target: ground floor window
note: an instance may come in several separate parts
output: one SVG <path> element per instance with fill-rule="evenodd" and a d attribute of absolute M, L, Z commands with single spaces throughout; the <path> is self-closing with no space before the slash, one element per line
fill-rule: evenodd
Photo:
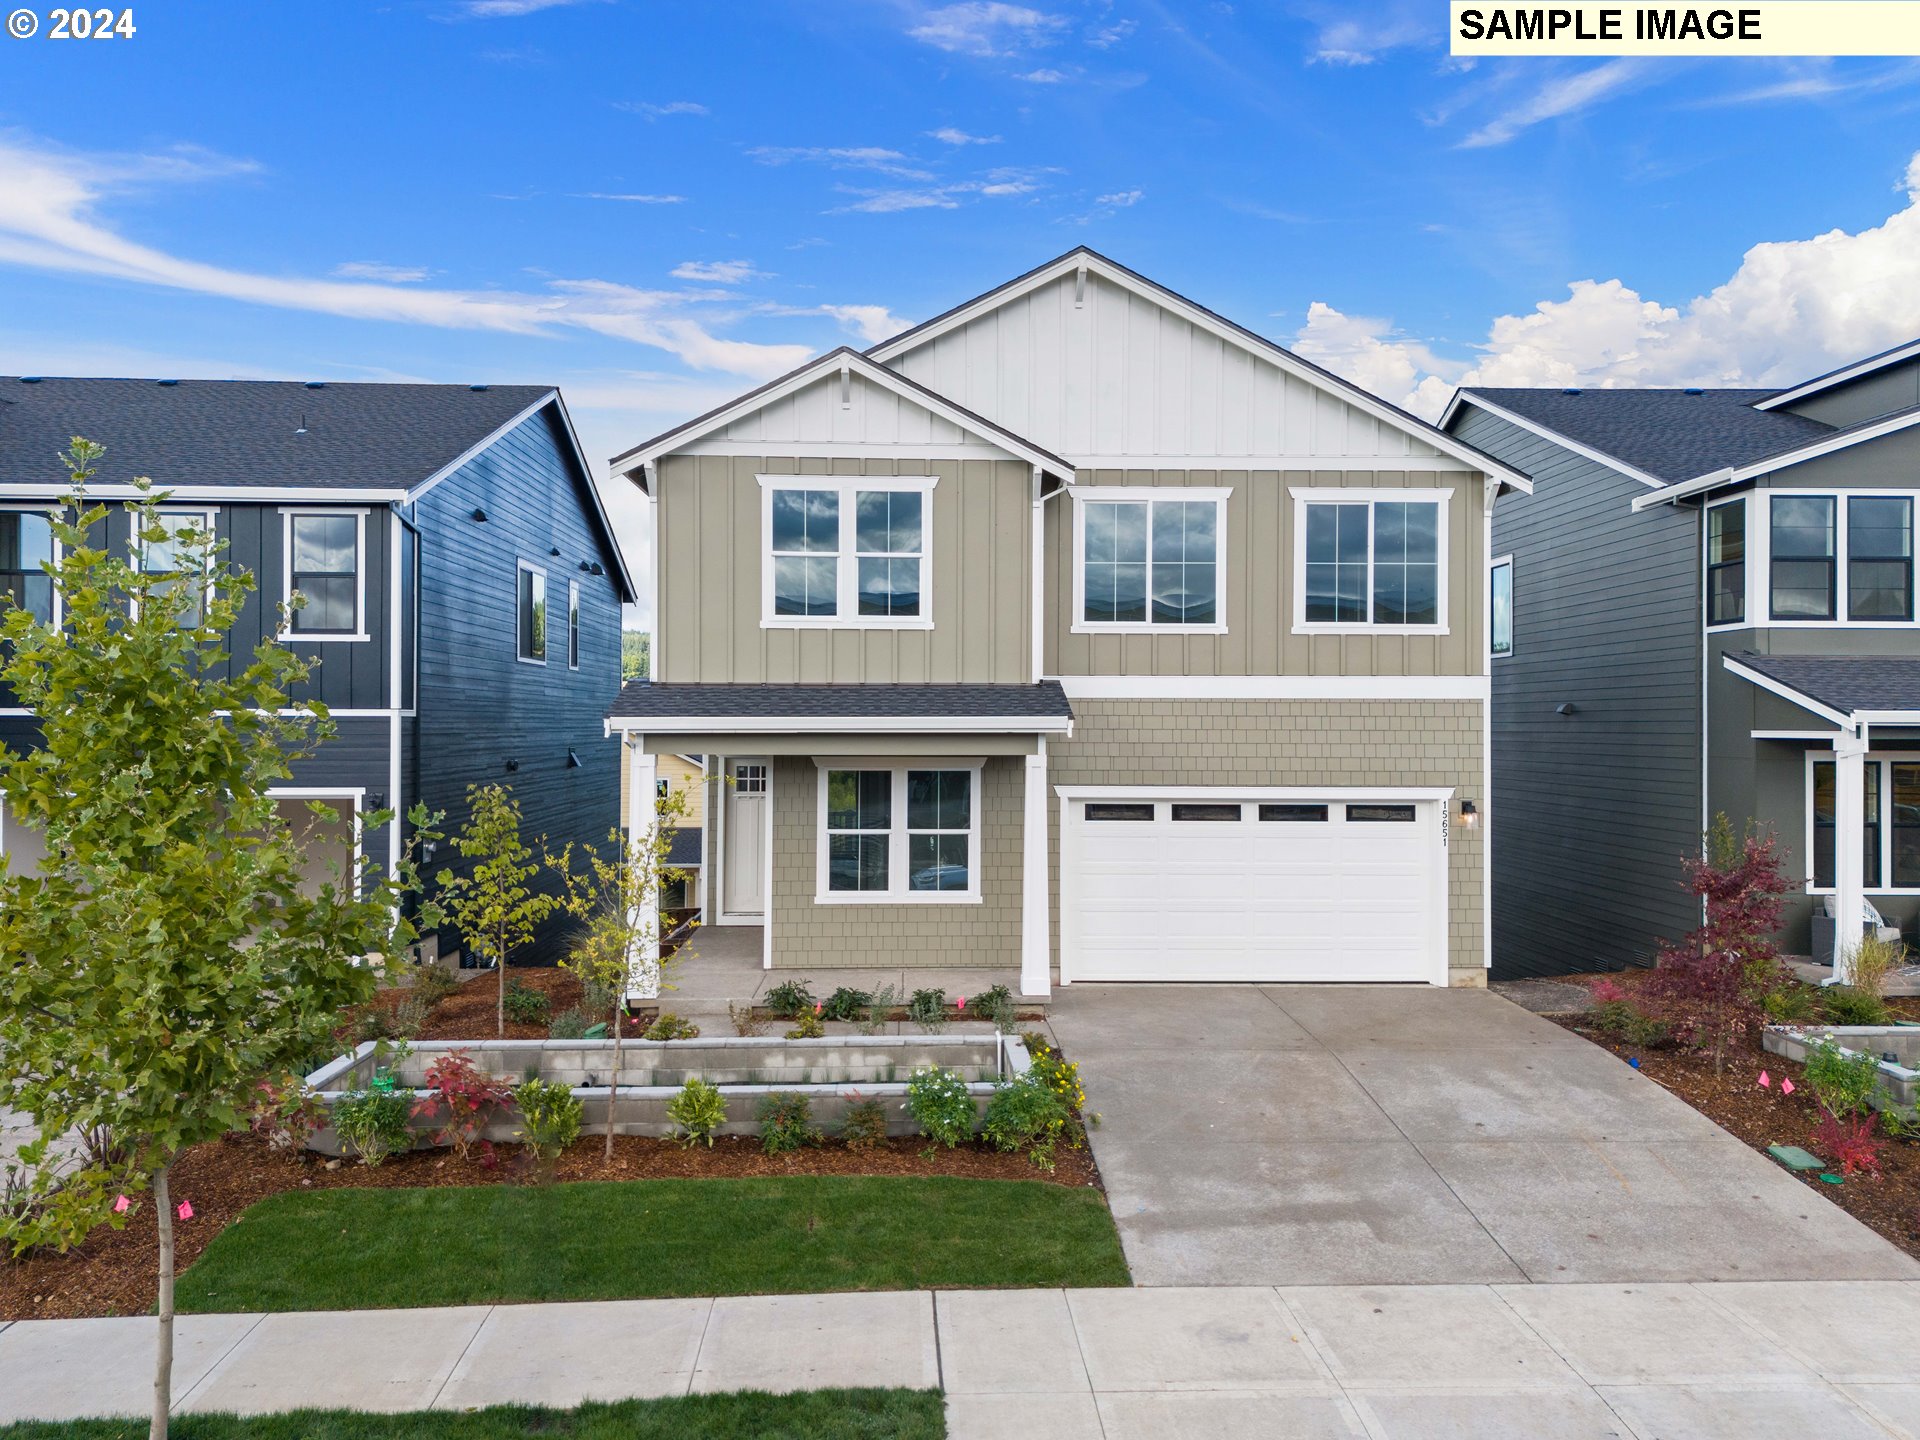
<path fill-rule="evenodd" d="M 1811 787 L 1811 853 L 1814 890 L 1829 890 L 1835 887 L 1836 772 L 1834 761 L 1813 761 Z M 1865 762 L 1862 836 L 1864 888 L 1871 890 L 1883 888 L 1883 839 L 1882 802 L 1884 774 L 1890 762 L 1871 758 Z M 1894 887 L 1920 887 L 1920 837 L 1909 833 L 1906 841 L 1911 854 L 1905 865 L 1894 864 Z M 1908 793 L 1913 800 L 1920 801 L 1920 765 L 1895 765 L 1894 770 L 1911 772 L 1906 778 Z M 1896 822 L 1895 832 L 1913 829 Z M 1900 878 L 1904 868 L 1908 878 Z"/>
<path fill-rule="evenodd" d="M 877 901 L 975 900 L 979 898 L 979 762 L 931 761 L 886 767 L 822 762 L 819 774 L 819 899 L 836 902 Z"/>

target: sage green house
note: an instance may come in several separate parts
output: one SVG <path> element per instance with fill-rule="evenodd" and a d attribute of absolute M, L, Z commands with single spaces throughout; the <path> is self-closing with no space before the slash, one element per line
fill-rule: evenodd
<path fill-rule="evenodd" d="M 613 460 L 648 499 L 655 544 L 653 680 L 628 683 L 608 720 L 626 744 L 634 797 L 652 796 L 656 756 L 701 752 L 712 780 L 699 899 L 709 924 L 758 926 L 767 968 L 1019 966 L 1024 994 L 1088 980 L 1484 982 L 1487 957 L 1488 518 L 1497 492 L 1529 481 L 1470 446 L 1091 250 L 1078 249 L 863 353 L 840 349 Z"/>

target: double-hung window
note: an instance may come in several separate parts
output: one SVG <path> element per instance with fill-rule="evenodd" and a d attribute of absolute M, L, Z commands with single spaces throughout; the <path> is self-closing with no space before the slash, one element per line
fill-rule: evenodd
<path fill-rule="evenodd" d="M 42 567 L 54 560 L 54 544 L 50 517 L 44 512 L 0 509 L 0 611 L 13 606 L 29 611 L 43 624 L 52 625 L 54 611 L 52 578 Z"/>
<path fill-rule="evenodd" d="M 516 617 L 518 659 L 530 663 L 544 664 L 546 660 L 547 609 L 545 571 L 522 560 L 518 563 Z"/>
<path fill-rule="evenodd" d="M 365 512 L 343 511 L 286 511 L 289 595 L 303 596 L 305 603 L 293 611 L 290 628 L 293 637 L 305 639 L 365 639 L 360 629 L 363 609 L 362 564 Z"/>
<path fill-rule="evenodd" d="M 1217 633 L 1225 632 L 1223 531 L 1228 490 L 1199 488 L 1081 487 L 1074 492 L 1076 531 L 1074 631 L 1153 631 Z"/>
<path fill-rule="evenodd" d="M 136 533 L 132 546 L 136 567 L 146 574 L 168 577 L 156 584 L 154 594 L 168 604 L 183 627 L 198 626 L 204 617 L 209 588 L 210 554 L 203 550 L 194 558 L 187 555 L 196 536 L 211 538 L 215 526 L 211 512 L 168 511 L 151 516 L 151 529 L 164 533 L 164 538 L 152 539 Z"/>
<path fill-rule="evenodd" d="M 1920 753 L 1870 754 L 1864 759 L 1861 835 L 1863 886 L 1867 891 L 1920 893 Z M 1815 758 L 1817 751 L 1808 753 L 1807 837 L 1811 888 L 1818 893 L 1835 888 L 1836 798 L 1836 766 L 1832 760 Z"/>
<path fill-rule="evenodd" d="M 1489 594 L 1490 634 L 1490 653 L 1498 658 L 1513 654 L 1513 563 L 1510 557 L 1495 562 L 1491 569 Z"/>
<path fill-rule="evenodd" d="M 1770 551 L 1771 587 L 1771 617 L 1776 620 L 1833 620 L 1836 614 L 1836 500 L 1835 496 L 1777 495 L 1771 497 Z"/>
<path fill-rule="evenodd" d="M 1710 508 L 1707 513 L 1707 593 L 1708 621 L 1710 625 L 1739 624 L 1745 621 L 1746 601 L 1746 500 L 1742 498 Z"/>
<path fill-rule="evenodd" d="M 1853 621 L 1911 621 L 1914 617 L 1913 588 L 1913 502 L 1910 497 L 1853 495 L 1846 500 L 1847 616 Z"/>
<path fill-rule="evenodd" d="M 1836 773 L 1834 761 L 1813 761 L 1811 781 L 1811 848 L 1813 888 L 1830 891 L 1835 885 L 1836 808 Z M 1882 888 L 1882 823 L 1881 806 L 1883 762 L 1871 759 L 1865 761 L 1862 833 L 1857 843 L 1863 848 L 1863 887 L 1869 890 Z M 1920 883 L 1919 875 L 1907 883 Z"/>
<path fill-rule="evenodd" d="M 762 476 L 764 516 L 763 625 L 770 627 L 834 626 L 876 628 L 931 628 L 929 522 L 935 477 L 862 478 Z"/>
<path fill-rule="evenodd" d="M 818 899 L 825 903 L 880 902 L 977 901 L 979 897 L 980 849 L 979 807 L 980 761 L 938 762 L 898 766 L 850 766 L 822 761 L 819 777 Z"/>
<path fill-rule="evenodd" d="M 1377 490 L 1295 491 L 1295 631 L 1445 632 L 1447 625 L 1445 563 L 1448 491 Z"/>
<path fill-rule="evenodd" d="M 1766 495 L 1769 590 L 1768 616 L 1774 622 L 1803 625 L 1835 622 L 1870 625 L 1913 624 L 1915 617 L 1914 529 L 1915 495 L 1889 492 L 1801 493 L 1775 491 Z M 1712 518 L 1722 511 L 1709 511 L 1709 597 L 1712 604 Z"/>

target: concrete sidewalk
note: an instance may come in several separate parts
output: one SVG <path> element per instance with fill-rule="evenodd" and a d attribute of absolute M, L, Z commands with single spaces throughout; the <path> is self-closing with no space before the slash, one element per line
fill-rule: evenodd
<path fill-rule="evenodd" d="M 455 1308 L 433 1310 L 182 1317 L 175 1386 L 180 1410 L 262 1412 L 320 1405 L 382 1411 L 660 1396 L 741 1389 L 797 1390 L 846 1385 L 944 1387 L 953 1440 L 1046 1435 L 1052 1440 L 1194 1435 L 1220 1440 L 1243 1436 L 1612 1440 L 1920 1438 L 1920 1282 L 1737 1283 L 903 1292 Z M 142 1413 L 149 1383 L 154 1328 L 148 1319 L 19 1322 L 0 1330 L 0 1420 Z"/>

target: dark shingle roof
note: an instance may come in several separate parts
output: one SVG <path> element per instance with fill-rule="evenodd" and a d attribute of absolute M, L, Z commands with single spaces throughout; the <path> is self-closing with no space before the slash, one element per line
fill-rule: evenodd
<path fill-rule="evenodd" d="M 674 868 L 696 868 L 701 864 L 702 846 L 702 831 L 697 827 L 677 828 L 672 835 L 666 860 L 667 865 Z"/>
<path fill-rule="evenodd" d="M 1726 657 L 1834 710 L 1849 714 L 1865 711 L 1920 711 L 1920 656 L 1882 656 L 1780 655 L 1743 651 Z"/>
<path fill-rule="evenodd" d="M 1784 411 L 1760 411 L 1752 405 L 1778 391 L 1753 389 L 1580 389 L 1570 393 L 1560 389 L 1470 387 L 1461 393 L 1470 401 L 1477 396 L 1577 443 L 1610 456 L 1665 483 L 1679 483 L 1722 468 L 1740 466 L 1833 433 L 1832 426 Z"/>
<path fill-rule="evenodd" d="M 75 435 L 98 442 L 107 450 L 95 483 L 119 484 L 144 474 L 161 487 L 217 485 L 405 489 L 422 482 L 540 399 L 551 387 L 326 382 L 317 389 L 294 381 L 139 380 L 0 377 L 0 484 L 60 484 L 66 478 L 58 459 Z"/>
<path fill-rule="evenodd" d="M 656 720 L 720 720 L 745 717 L 792 718 L 799 720 L 926 718 L 949 719 L 996 718 L 1071 719 L 1072 712 L 1059 681 L 1044 681 L 1037 684 L 908 683 L 888 684 L 801 684 L 707 683 L 628 681 L 617 698 L 608 717 Z"/>

